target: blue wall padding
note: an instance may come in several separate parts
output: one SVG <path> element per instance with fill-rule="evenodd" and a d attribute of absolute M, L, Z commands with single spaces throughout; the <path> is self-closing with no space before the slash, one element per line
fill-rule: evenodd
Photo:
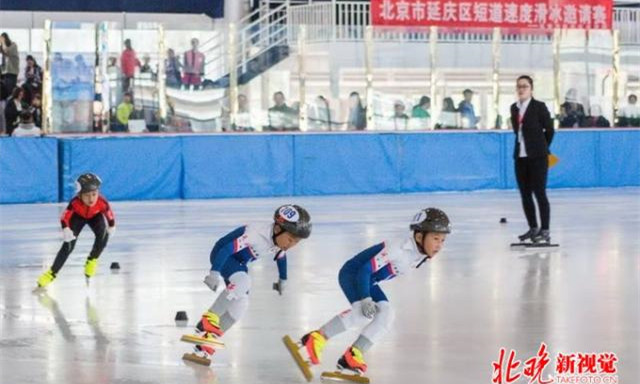
<path fill-rule="evenodd" d="M 17 203 L 58 202 L 58 141 L 53 138 L 0 138 L 0 203 Z"/>
<path fill-rule="evenodd" d="M 312 134 L 250 134 L 179 136 L 56 138 L 0 138 L 0 203 L 68 201 L 74 194 L 74 179 L 85 171 L 96 172 L 103 180 L 103 193 L 112 200 L 179 199 L 306 195 L 392 193 L 459 190 L 507 189 L 516 187 L 513 163 L 514 134 L 510 132 L 478 132 L 377 133 L 373 132 Z M 640 186 L 640 130 L 599 129 L 558 131 L 550 149 L 561 161 L 549 171 L 549 188 L 611 187 Z"/>
<path fill-rule="evenodd" d="M 267 196 L 284 196 L 293 194 L 293 140 L 291 135 L 215 135 L 211 136 L 181 136 L 183 148 L 182 154 L 184 163 L 184 198 L 188 199 L 201 198 Z"/>
<path fill-rule="evenodd" d="M 103 181 L 102 192 L 111 200 L 177 199 L 182 197 L 182 140 L 178 137 L 121 137 L 66 139 L 61 139 L 62 161 L 61 168 L 62 178 L 62 201 L 68 201 L 75 193 L 74 181 L 81 174 L 89 171 L 98 174 Z"/>

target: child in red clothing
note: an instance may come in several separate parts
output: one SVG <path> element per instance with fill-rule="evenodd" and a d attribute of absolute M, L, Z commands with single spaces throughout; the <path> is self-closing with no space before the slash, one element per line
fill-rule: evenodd
<path fill-rule="evenodd" d="M 76 181 L 76 189 L 77 195 L 72 199 L 61 217 L 64 243 L 59 251 L 51 268 L 41 275 L 37 282 L 39 288 L 43 288 L 53 281 L 73 250 L 78 236 L 86 223 L 90 226 L 95 235 L 94 244 L 85 264 L 85 274 L 87 281 L 96 273 L 98 258 L 106 246 L 109 236 L 115 232 L 115 217 L 106 199 L 100 195 L 99 190 L 102 181 L 96 174 L 86 173 L 78 177 Z"/>

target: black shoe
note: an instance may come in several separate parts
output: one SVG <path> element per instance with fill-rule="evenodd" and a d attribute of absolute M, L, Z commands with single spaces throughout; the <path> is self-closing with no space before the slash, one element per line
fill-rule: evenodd
<path fill-rule="evenodd" d="M 548 230 L 540 230 L 536 235 L 532 237 L 532 241 L 535 243 L 541 243 L 545 242 L 546 243 L 550 243 L 550 231 Z"/>
<path fill-rule="evenodd" d="M 539 229 L 537 228 L 530 228 L 527 232 L 519 236 L 518 237 L 521 242 L 523 242 L 530 239 L 533 240 L 533 238 L 537 236 L 539 232 Z"/>

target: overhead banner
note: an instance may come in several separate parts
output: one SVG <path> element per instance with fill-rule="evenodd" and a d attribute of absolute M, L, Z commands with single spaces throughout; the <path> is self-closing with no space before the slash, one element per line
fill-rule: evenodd
<path fill-rule="evenodd" d="M 371 0 L 372 24 L 380 26 L 431 26 L 477 28 L 487 28 L 500 27 L 530 29 L 611 29 L 613 0 L 502 0 L 480 1 L 422 0 Z"/>

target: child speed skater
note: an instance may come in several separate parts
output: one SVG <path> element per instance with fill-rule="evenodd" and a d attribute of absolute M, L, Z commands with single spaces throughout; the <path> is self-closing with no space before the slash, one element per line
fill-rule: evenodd
<path fill-rule="evenodd" d="M 322 351 L 328 340 L 352 328 L 363 328 L 359 336 L 337 361 L 337 369 L 358 375 L 364 374 L 368 370 L 363 356 L 375 343 L 379 342 L 391 326 L 394 316 L 393 310 L 379 283 L 418 268 L 442 249 L 446 237 L 451 231 L 449 218 L 442 210 L 435 208 L 427 208 L 416 214 L 410 226 L 411 235 L 396 242 L 381 242 L 359 253 L 345 263 L 339 273 L 339 285 L 352 307 L 335 316 L 319 329 L 305 334 L 301 339 L 301 346 L 307 353 L 312 364 L 319 364 Z"/>
<path fill-rule="evenodd" d="M 84 226 L 88 224 L 95 236 L 94 244 L 86 261 L 84 271 L 87 282 L 97 272 L 98 259 L 105 248 L 109 238 L 115 231 L 115 218 L 108 202 L 100 193 L 101 179 L 93 173 L 86 173 L 79 176 L 75 182 L 76 194 L 70 202 L 61 217 L 61 223 L 63 234 L 63 243 L 50 269 L 40 276 L 37 282 L 38 288 L 43 288 L 53 282 L 74 248 L 78 237 Z"/>
<path fill-rule="evenodd" d="M 248 273 L 248 264 L 260 258 L 271 258 L 277 262 L 279 277 L 278 283 L 274 285 L 282 295 L 287 278 L 286 251 L 294 247 L 300 240 L 310 237 L 312 227 L 309 213 L 299 205 L 284 205 L 275 210 L 273 222 L 266 224 L 251 224 L 237 228 L 217 241 L 210 254 L 211 270 L 204 280 L 205 284 L 215 292 L 221 286 L 226 287 L 212 305 L 203 315 L 196 327 L 196 335 L 208 340 L 221 338 L 242 316 L 248 307 L 248 299 L 251 286 L 251 279 Z M 194 354 L 196 358 L 207 360 L 215 351 L 214 346 L 201 344 L 195 346 Z"/>

